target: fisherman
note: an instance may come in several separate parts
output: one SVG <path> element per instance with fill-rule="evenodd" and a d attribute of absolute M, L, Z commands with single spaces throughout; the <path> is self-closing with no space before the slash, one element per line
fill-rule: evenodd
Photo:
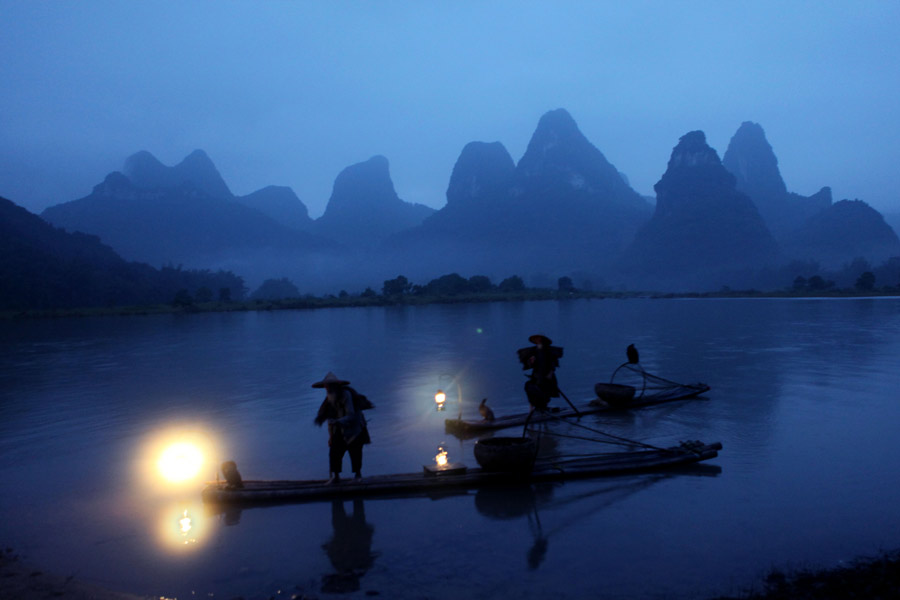
<path fill-rule="evenodd" d="M 529 341 L 535 345 L 517 350 L 518 356 L 524 370 L 532 369 L 529 379 L 525 384 L 525 390 L 532 410 L 546 410 L 551 398 L 560 397 L 560 391 L 558 387 L 555 371 L 563 354 L 563 348 L 552 346 L 552 340 L 543 334 L 536 334 L 529 337 Z"/>
<path fill-rule="evenodd" d="M 361 473 L 363 446 L 371 441 L 362 411 L 374 407 L 368 399 L 349 386 L 349 381 L 339 379 L 334 373 L 328 372 L 322 380 L 312 384 L 312 388 L 325 388 L 326 396 L 319 409 L 314 422 L 318 426 L 327 421 L 329 434 L 329 462 L 330 478 L 328 483 L 339 483 L 344 453 L 349 452 L 352 470 L 356 479 L 361 478 Z"/>

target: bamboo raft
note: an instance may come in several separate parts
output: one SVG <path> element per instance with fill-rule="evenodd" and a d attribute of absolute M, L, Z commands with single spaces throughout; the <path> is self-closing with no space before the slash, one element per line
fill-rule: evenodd
<path fill-rule="evenodd" d="M 578 408 L 577 412 L 572 408 L 552 408 L 548 411 L 536 412 L 529 418 L 529 413 L 523 413 L 498 417 L 491 420 L 461 419 L 463 418 L 445 419 L 445 432 L 458 435 L 472 435 L 512 427 L 522 427 L 527 423 L 535 423 L 607 412 L 618 412 L 652 406 L 670 402 L 695 398 L 711 389 L 707 384 L 699 383 L 695 384 L 681 384 L 677 387 L 660 393 L 648 394 L 636 399 L 625 405 L 612 405 L 604 402 L 598 398 Z"/>
<path fill-rule="evenodd" d="M 465 469 L 460 466 L 442 473 L 425 467 L 422 472 L 414 473 L 368 476 L 357 480 L 346 480 L 338 484 L 329 484 L 324 480 L 276 481 L 244 481 L 242 489 L 226 489 L 226 482 L 209 482 L 202 492 L 202 500 L 208 504 L 239 505 L 309 501 L 379 496 L 395 496 L 450 492 L 457 490 L 520 483 L 531 483 L 617 475 L 628 473 L 666 470 L 715 458 L 722 447 L 721 443 L 686 442 L 677 447 L 610 453 L 568 460 L 551 460 L 538 462 L 530 473 L 515 473 L 488 471 L 479 468 Z"/>

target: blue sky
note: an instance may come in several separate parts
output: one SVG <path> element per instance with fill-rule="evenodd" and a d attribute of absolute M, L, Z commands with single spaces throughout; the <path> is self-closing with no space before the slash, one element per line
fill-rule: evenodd
<path fill-rule="evenodd" d="M 345 167 L 380 153 L 389 159 L 396 189 L 403 200 L 442 207 L 451 170 L 463 146 L 470 141 L 500 141 L 518 161 L 541 115 L 550 109 L 567 108 L 583 132 L 628 179 L 639 193 L 651 194 L 680 135 L 700 128 L 721 157 L 741 121 L 761 123 L 776 153 L 788 189 L 806 195 L 830 184 L 837 198 L 859 198 L 882 210 L 900 213 L 900 1 L 739 2 L 663 1 L 628 2 L 528 1 L 389 2 L 37 1 L 0 0 L 0 194 L 36 212 L 47 206 L 81 197 L 137 150 L 147 150 L 171 166 L 198 147 L 207 151 L 235 194 L 246 194 L 270 184 L 291 186 L 316 218 L 324 210 L 335 176 Z"/>

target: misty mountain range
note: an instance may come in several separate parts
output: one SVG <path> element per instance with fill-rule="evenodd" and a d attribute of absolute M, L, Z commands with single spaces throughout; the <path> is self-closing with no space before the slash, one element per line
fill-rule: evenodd
<path fill-rule="evenodd" d="M 16 310 L 158 304 L 168 303 L 183 289 L 210 299 L 241 300 L 246 292 L 243 280 L 231 273 L 166 268 L 156 269 L 146 264 L 126 261 L 96 237 L 78 232 L 69 233 L 55 227 L 23 208 L 4 198 L 0 199 L 0 308 Z"/>
<path fill-rule="evenodd" d="M 86 197 L 50 207 L 40 215 L 54 226 L 95 235 L 127 260 L 233 271 L 254 287 L 267 278 L 289 277 L 304 294 L 377 287 L 401 273 L 416 281 L 452 272 L 487 275 L 495 281 L 516 273 L 533 284 L 571 275 L 576 284 L 680 291 L 757 284 L 758 274 L 797 261 L 814 261 L 823 267 L 835 267 L 861 256 L 874 263 L 900 254 L 900 239 L 880 214 L 861 200 L 833 202 L 827 186 L 808 198 L 788 191 L 779 171 L 777 159 L 759 124 L 742 123 L 721 159 L 699 130 L 681 137 L 656 188 L 656 206 L 633 190 L 626 179 L 582 133 L 569 113 L 559 108 L 542 116 L 521 159 L 516 163 L 501 143 L 471 142 L 464 147 L 450 175 L 445 206 L 438 210 L 399 199 L 390 177 L 388 159 L 378 156 L 346 168 L 337 177 L 324 214 L 315 220 L 290 188 L 271 186 L 245 196 L 234 196 L 208 156 L 199 149 L 171 168 L 144 151 L 127 158 L 121 172 L 111 173 Z"/>

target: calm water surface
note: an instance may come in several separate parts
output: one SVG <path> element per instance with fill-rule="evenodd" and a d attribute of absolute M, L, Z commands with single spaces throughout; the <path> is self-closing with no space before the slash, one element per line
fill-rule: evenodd
<path fill-rule="evenodd" d="M 839 300 L 654 300 L 545 302 L 7 322 L 0 324 L 0 544 L 13 547 L 41 568 L 139 594 L 170 598 L 323 596 L 340 589 L 355 597 L 374 591 L 391 598 L 583 598 L 702 598 L 745 590 L 774 566 L 832 566 L 860 555 L 900 547 L 900 370 L 900 301 L 893 299 Z M 157 442 L 165 432 L 202 434 L 213 450 L 200 478 L 213 479 L 217 462 L 233 457 L 245 478 L 324 478 L 327 474 L 326 433 L 311 423 L 323 395 L 309 386 L 331 369 L 371 398 L 378 408 L 368 414 L 373 444 L 366 448 L 364 470 L 368 474 L 419 471 L 443 445 L 453 459 L 474 466 L 472 442 L 445 434 L 442 420 L 457 411 L 457 377 L 466 415 L 476 416 L 476 403 L 486 396 L 498 415 L 522 411 L 526 404 L 514 351 L 540 330 L 566 349 L 558 374 L 562 390 L 574 401 L 589 400 L 594 382 L 606 380 L 634 342 L 647 370 L 672 379 L 712 385 L 706 399 L 669 404 L 624 415 L 586 417 L 588 425 L 658 445 L 689 439 L 723 442 L 724 449 L 711 467 L 676 474 L 628 476 L 507 490 L 485 490 L 443 497 L 284 505 L 217 514 L 199 503 L 200 482 L 175 489 L 152 474 Z M 593 451 L 593 443 L 555 437 L 559 453 Z M 436 412 L 432 397 L 439 386 L 449 391 L 449 411 Z M 351 569 L 357 577 L 334 576 Z"/>

